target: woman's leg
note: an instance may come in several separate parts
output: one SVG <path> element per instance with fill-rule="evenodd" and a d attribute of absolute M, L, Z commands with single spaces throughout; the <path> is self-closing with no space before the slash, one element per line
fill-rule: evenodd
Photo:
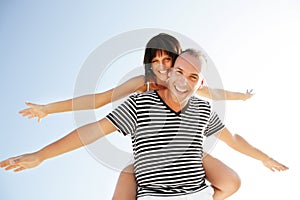
<path fill-rule="evenodd" d="M 203 159 L 203 164 L 205 171 L 206 175 L 206 179 L 210 182 L 215 191 L 214 195 L 213 196 L 214 200 L 223 200 L 228 197 L 230 196 L 238 190 L 240 186 L 241 182 L 239 177 L 236 172 L 224 164 L 224 163 L 208 154 L 205 154 L 204 158 Z"/>
<path fill-rule="evenodd" d="M 120 174 L 115 190 L 113 197 L 113 200 L 136 200 L 136 181 L 134 173 L 134 169 L 133 165 L 130 165 L 123 169 L 123 170 Z"/>
<path fill-rule="evenodd" d="M 224 163 L 208 154 L 204 155 L 203 163 L 207 180 L 210 182 L 215 191 L 214 196 L 213 194 L 214 200 L 223 200 L 231 195 L 236 192 L 239 188 L 241 183 L 238 175 L 230 168 L 224 164 Z M 114 194 L 113 200 L 136 200 L 136 182 L 134 174 L 133 165 L 130 165 L 124 168 L 119 177 Z"/>

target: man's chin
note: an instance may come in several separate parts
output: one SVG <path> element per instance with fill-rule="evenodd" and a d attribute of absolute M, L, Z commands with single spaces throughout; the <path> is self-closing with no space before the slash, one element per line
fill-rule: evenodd
<path fill-rule="evenodd" d="M 180 91 L 175 88 L 177 87 L 173 87 L 172 90 L 173 98 L 175 98 L 174 100 L 181 104 L 185 104 L 187 100 L 191 97 L 191 93 L 189 91 L 183 92 Z"/>
<path fill-rule="evenodd" d="M 181 105 L 185 105 L 188 100 L 190 97 L 188 94 L 180 94 L 176 95 L 176 96 L 178 103 L 183 104 Z"/>

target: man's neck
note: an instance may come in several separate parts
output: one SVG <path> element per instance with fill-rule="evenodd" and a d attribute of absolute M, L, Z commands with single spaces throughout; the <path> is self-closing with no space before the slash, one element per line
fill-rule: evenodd
<path fill-rule="evenodd" d="M 160 89 L 162 90 L 158 90 L 158 93 L 164 102 L 166 104 L 170 107 L 169 108 L 176 112 L 178 112 L 182 110 L 187 104 L 188 102 L 187 100 L 183 102 L 179 102 L 174 94 L 171 93 L 170 90 L 166 89 Z"/>

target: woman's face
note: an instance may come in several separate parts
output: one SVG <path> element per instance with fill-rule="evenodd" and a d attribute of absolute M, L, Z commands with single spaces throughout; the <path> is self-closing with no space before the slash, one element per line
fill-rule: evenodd
<path fill-rule="evenodd" d="M 161 52 L 157 52 L 156 55 L 151 61 L 152 68 L 153 72 L 157 78 L 157 82 L 158 80 L 162 81 L 166 81 L 168 79 L 168 75 L 169 71 L 172 66 L 173 62 L 171 57 L 163 51 Z"/>

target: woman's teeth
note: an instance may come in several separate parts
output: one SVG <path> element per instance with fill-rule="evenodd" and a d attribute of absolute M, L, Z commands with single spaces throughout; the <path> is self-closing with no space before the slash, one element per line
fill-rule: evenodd
<path fill-rule="evenodd" d="M 167 72 L 167 70 L 160 70 L 159 73 L 162 74 L 166 74 Z"/>

